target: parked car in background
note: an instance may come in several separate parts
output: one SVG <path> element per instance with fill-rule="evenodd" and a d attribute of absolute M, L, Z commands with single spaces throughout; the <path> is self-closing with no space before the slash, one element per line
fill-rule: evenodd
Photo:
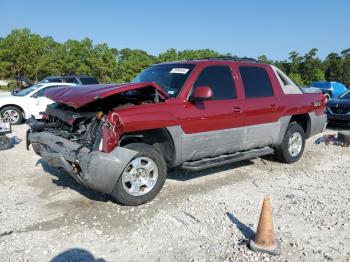
<path fill-rule="evenodd" d="M 348 90 L 345 92 L 336 99 L 333 99 L 327 102 L 327 105 L 326 110 L 329 123 L 344 124 L 350 126 L 350 90 Z"/>
<path fill-rule="evenodd" d="M 21 123 L 25 119 L 29 119 L 32 115 L 36 118 L 40 118 L 40 112 L 45 111 L 47 105 L 54 102 L 48 98 L 44 96 L 45 91 L 51 88 L 58 87 L 63 87 L 75 85 L 76 84 L 64 83 L 37 83 L 27 88 L 13 94 L 4 96 L 0 96 L 0 114 L 4 117 L 9 117 L 11 124 L 16 125 Z"/>
<path fill-rule="evenodd" d="M 347 87 L 343 84 L 339 82 L 331 82 L 323 81 L 321 82 L 312 82 L 311 87 L 321 89 L 326 98 L 327 101 L 331 99 L 337 98 L 339 96 L 344 93 L 347 89 Z"/>
<path fill-rule="evenodd" d="M 85 85 L 98 84 L 98 80 L 94 77 L 82 74 L 80 75 L 74 75 L 54 76 L 50 76 L 46 77 L 39 82 L 40 83 L 67 83 L 79 85 Z M 14 94 L 20 91 L 25 88 L 32 86 L 34 83 L 25 78 L 26 77 L 17 76 L 16 79 L 17 80 L 16 87 L 10 93 Z"/>
<path fill-rule="evenodd" d="M 82 88 L 77 87 L 57 88 L 46 92 L 47 96 L 57 103 L 48 106 L 41 121 L 32 120 L 27 135 L 27 145 L 31 144 L 35 152 L 51 166 L 61 167 L 77 181 L 97 191 L 111 195 L 119 203 L 126 205 L 138 205 L 152 200 L 164 185 L 168 168 L 181 167 L 190 170 L 198 170 L 273 153 L 282 162 L 293 163 L 302 156 L 306 139 L 323 131 L 327 118 L 325 114 L 325 99 L 322 93 L 305 93 L 279 69 L 271 65 L 250 60 L 231 58 L 210 58 L 159 64 L 147 68 L 130 83 L 102 85 L 92 85 Z"/>
<path fill-rule="evenodd" d="M 46 77 L 39 82 L 44 83 L 55 82 L 68 83 L 72 83 L 80 85 L 86 85 L 97 84 L 99 83 L 96 78 L 91 76 L 85 75 L 81 74 L 83 75 L 74 75 L 54 76 L 50 76 Z"/>

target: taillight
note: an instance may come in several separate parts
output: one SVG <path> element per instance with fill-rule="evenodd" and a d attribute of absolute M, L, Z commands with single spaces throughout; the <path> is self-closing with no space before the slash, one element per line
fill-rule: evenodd
<path fill-rule="evenodd" d="M 314 107 L 318 107 L 322 108 L 325 107 L 326 103 L 326 99 L 324 95 L 322 94 L 320 94 L 321 96 L 320 100 L 314 101 L 313 100 L 312 104 Z"/>
<path fill-rule="evenodd" d="M 325 107 L 326 105 L 326 98 L 324 94 L 322 92 L 321 95 L 321 107 Z"/>

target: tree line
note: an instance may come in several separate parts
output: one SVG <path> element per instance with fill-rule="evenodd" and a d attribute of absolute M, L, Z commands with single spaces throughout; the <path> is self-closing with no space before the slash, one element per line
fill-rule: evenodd
<path fill-rule="evenodd" d="M 110 47 L 106 44 L 95 44 L 88 37 L 80 41 L 74 40 L 69 40 L 63 43 L 58 43 L 51 37 L 44 37 L 33 33 L 27 28 L 13 30 L 5 37 L 0 39 L 0 79 L 10 79 L 16 76 L 23 76 L 33 81 L 37 81 L 49 75 L 84 74 L 95 76 L 101 83 L 118 82 L 127 82 L 146 67 L 155 63 L 202 58 L 206 57 L 233 56 L 229 53 L 223 54 L 210 49 L 188 50 L 179 51 L 175 49 L 170 49 L 155 56 L 149 54 L 143 50 L 126 48 L 118 50 Z M 313 81 L 339 81 L 349 85 L 350 81 L 350 47 L 339 54 L 332 51 L 323 61 L 317 56 L 318 48 L 313 48 L 303 56 L 295 51 L 289 52 L 289 59 L 284 61 L 271 60 L 265 55 L 258 56 L 258 60 L 275 65 L 290 76 L 290 78 L 300 85 L 308 85 Z"/>

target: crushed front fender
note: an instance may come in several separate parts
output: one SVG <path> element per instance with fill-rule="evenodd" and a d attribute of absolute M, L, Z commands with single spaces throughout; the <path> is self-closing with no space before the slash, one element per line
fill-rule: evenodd
<path fill-rule="evenodd" d="M 89 149 L 67 139 L 60 137 L 48 132 L 42 131 L 44 132 L 28 132 L 28 139 L 36 153 L 41 156 L 43 160 L 49 164 L 49 165 L 62 168 L 79 182 L 96 191 L 108 194 L 111 194 L 119 178 L 126 166 L 138 152 L 136 151 L 121 147 L 117 147 L 109 153 L 106 153 L 98 151 L 90 151 Z"/>

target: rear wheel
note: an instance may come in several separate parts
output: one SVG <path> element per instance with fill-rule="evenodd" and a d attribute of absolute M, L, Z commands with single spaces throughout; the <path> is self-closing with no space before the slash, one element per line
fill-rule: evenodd
<path fill-rule="evenodd" d="M 8 118 L 12 125 L 17 125 L 21 123 L 23 119 L 23 116 L 21 111 L 19 108 L 11 106 L 6 106 L 8 107 L 4 107 L 0 112 L 0 116 L 1 114 L 4 118 Z"/>
<path fill-rule="evenodd" d="M 303 129 L 300 125 L 295 122 L 291 122 L 293 123 L 290 123 L 285 134 L 285 136 L 281 144 L 282 145 L 280 145 L 276 147 L 276 155 L 278 159 L 282 162 L 287 163 L 292 163 L 297 161 L 302 155 L 304 150 L 305 144 L 305 134 Z"/>
<path fill-rule="evenodd" d="M 164 185 L 167 173 L 167 167 L 164 159 L 156 149 L 148 144 L 138 143 L 135 143 L 124 146 L 126 148 L 139 152 L 128 164 L 120 176 L 112 193 L 112 197 L 119 203 L 125 205 L 140 205 L 150 201 L 156 196 Z"/>

